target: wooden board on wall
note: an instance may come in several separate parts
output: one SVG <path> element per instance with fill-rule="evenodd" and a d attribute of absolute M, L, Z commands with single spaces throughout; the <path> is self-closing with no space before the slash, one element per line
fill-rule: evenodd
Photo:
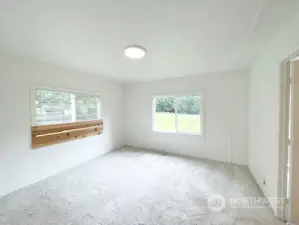
<path fill-rule="evenodd" d="M 31 130 L 32 132 L 32 148 L 34 149 L 63 142 L 79 139 L 100 134 L 103 133 L 103 120 L 95 120 L 97 121 L 78 122 L 53 125 L 32 126 Z"/>

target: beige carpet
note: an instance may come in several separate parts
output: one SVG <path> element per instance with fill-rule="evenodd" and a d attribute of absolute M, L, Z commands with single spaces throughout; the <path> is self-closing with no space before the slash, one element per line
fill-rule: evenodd
<path fill-rule="evenodd" d="M 250 196 L 259 197 L 261 194 L 246 167 L 237 166 L 214 162 L 206 160 L 190 159 L 173 156 L 166 156 L 156 153 L 127 148 L 121 151 L 114 152 L 102 157 L 16 192 L 0 199 L 0 224 L 15 225 L 93 225 L 97 224 L 110 225 L 136 225 L 140 224 L 149 225 L 205 225 L 209 224 L 218 225 L 243 224 L 250 225 L 257 224 L 274 225 L 282 224 L 274 218 L 272 212 L 267 206 L 259 205 L 252 205 L 248 208 L 235 207 L 227 203 L 221 212 L 216 212 L 207 201 L 211 196 L 220 195 L 224 197 L 228 203 L 230 198 L 236 196 Z"/>

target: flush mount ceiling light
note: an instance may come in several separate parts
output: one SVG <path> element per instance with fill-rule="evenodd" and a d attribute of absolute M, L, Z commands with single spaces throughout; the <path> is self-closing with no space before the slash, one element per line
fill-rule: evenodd
<path fill-rule="evenodd" d="M 142 47 L 137 45 L 132 45 L 134 46 L 128 46 L 125 50 L 124 52 L 125 56 L 131 59 L 141 59 L 145 57 L 146 53 L 147 53 L 145 48 Z"/>

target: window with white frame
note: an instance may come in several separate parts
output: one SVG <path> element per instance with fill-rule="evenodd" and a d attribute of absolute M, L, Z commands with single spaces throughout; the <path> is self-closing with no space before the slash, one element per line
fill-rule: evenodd
<path fill-rule="evenodd" d="M 196 134 L 202 134 L 203 130 L 203 120 L 202 105 L 201 96 L 197 94 L 189 94 L 184 95 L 178 95 L 158 96 L 154 97 L 153 106 L 153 127 L 154 131 L 163 132 L 173 133 Z"/>
<path fill-rule="evenodd" d="M 33 125 L 42 125 L 57 124 L 73 122 L 90 121 L 100 119 L 100 99 L 98 96 L 86 94 L 66 92 L 61 91 L 51 90 L 40 88 L 34 88 L 35 102 L 33 112 L 36 115 L 33 115 Z"/>

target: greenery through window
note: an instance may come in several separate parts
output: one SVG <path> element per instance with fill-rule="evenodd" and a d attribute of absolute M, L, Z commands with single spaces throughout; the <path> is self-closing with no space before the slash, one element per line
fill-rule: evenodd
<path fill-rule="evenodd" d="M 201 127 L 201 99 L 199 95 L 183 95 L 179 96 L 160 96 L 155 98 L 154 101 L 155 112 L 154 113 L 154 128 L 156 131 L 160 131 L 176 133 L 184 133 L 199 134 L 202 132 Z"/>
<path fill-rule="evenodd" d="M 56 124 L 72 122 L 86 121 L 95 120 L 100 118 L 100 101 L 99 97 L 95 96 L 55 91 L 39 89 L 36 90 L 35 118 L 35 122 L 37 125 Z"/>

